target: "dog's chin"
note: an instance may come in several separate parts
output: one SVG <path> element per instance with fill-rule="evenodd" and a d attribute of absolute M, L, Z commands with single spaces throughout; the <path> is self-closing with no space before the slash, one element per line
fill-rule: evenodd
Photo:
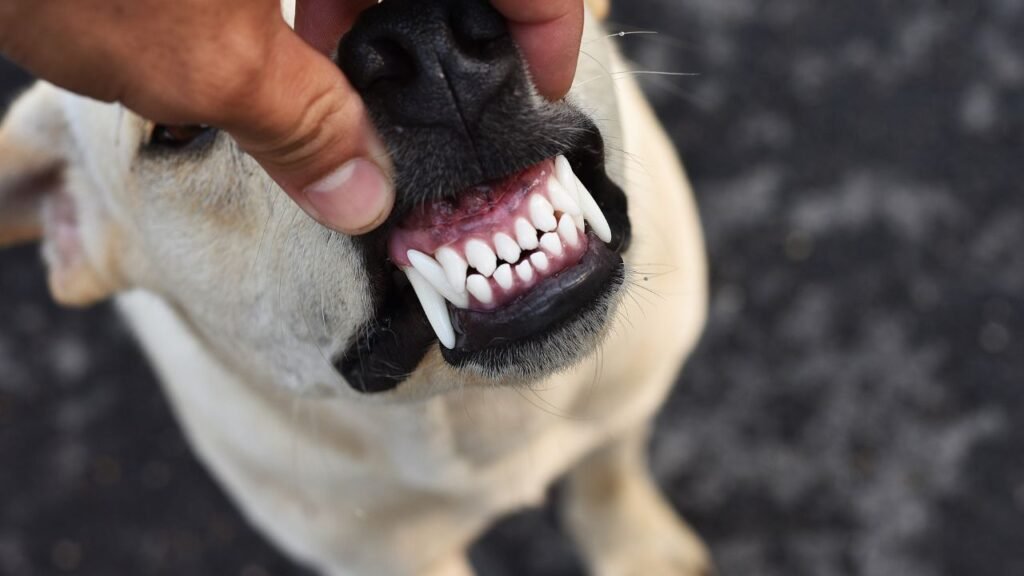
<path fill-rule="evenodd" d="M 611 322 L 624 285 L 625 273 L 622 256 L 632 238 L 625 194 L 606 174 L 604 143 L 594 124 L 585 121 L 573 140 L 540 158 L 505 159 L 509 173 L 417 204 L 398 208 L 383 228 L 361 239 L 371 288 L 380 305 L 363 333 L 336 362 L 336 368 L 354 389 L 367 393 L 389 392 L 407 379 L 432 348 L 439 347 L 444 359 L 452 368 L 508 385 L 533 382 L 579 362 L 596 348 Z"/>

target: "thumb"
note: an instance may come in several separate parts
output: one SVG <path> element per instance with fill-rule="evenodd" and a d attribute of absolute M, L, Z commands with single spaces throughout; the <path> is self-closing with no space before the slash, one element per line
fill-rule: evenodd
<path fill-rule="evenodd" d="M 335 64 L 312 48 L 290 29 L 283 26 L 272 38 L 266 62 L 249 94 L 222 125 L 236 140 L 303 209 L 324 225 L 347 234 L 361 234 L 374 229 L 386 219 L 394 203 L 393 185 L 388 175 L 391 164 L 368 118 L 362 101 Z"/>

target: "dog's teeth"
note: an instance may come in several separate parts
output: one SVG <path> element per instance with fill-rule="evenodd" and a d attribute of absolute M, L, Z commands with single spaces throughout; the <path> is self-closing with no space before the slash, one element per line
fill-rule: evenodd
<path fill-rule="evenodd" d="M 430 324 L 442 345 L 450 349 L 454 348 L 455 342 L 455 334 L 445 300 L 441 295 L 422 274 L 414 268 L 408 268 L 404 270 L 413 288 Z"/>
<path fill-rule="evenodd" d="M 497 254 L 503 260 L 510 263 L 514 263 L 518 261 L 521 253 L 520 245 L 508 235 L 504 233 L 499 233 L 494 236 L 494 241 Z"/>
<path fill-rule="evenodd" d="M 508 290 L 512 288 L 514 281 L 513 273 L 511 265 L 506 262 L 497 268 L 494 274 L 494 278 L 498 285 L 504 290 Z"/>
<path fill-rule="evenodd" d="M 523 283 L 527 283 L 532 282 L 534 275 L 534 270 L 529 261 L 522 261 L 515 269 L 517 275 Z"/>
<path fill-rule="evenodd" d="M 582 212 L 585 219 L 591 226 L 596 235 L 604 242 L 611 242 L 612 238 L 612 232 L 607 220 L 600 207 L 586 188 L 577 180 L 578 185 L 579 197 Z"/>
<path fill-rule="evenodd" d="M 581 215 L 581 210 L 573 194 L 566 190 L 554 174 L 549 178 L 548 185 L 548 193 L 551 203 L 555 210 L 572 215 Z"/>
<path fill-rule="evenodd" d="M 559 235 L 553 232 L 551 232 L 543 235 L 540 239 L 541 248 L 555 257 L 561 256 L 563 252 L 563 247 Z"/>
<path fill-rule="evenodd" d="M 579 245 L 579 231 L 572 217 L 568 214 L 564 214 L 559 221 L 558 229 L 558 233 L 562 240 L 570 246 L 574 248 Z"/>
<path fill-rule="evenodd" d="M 445 274 L 448 281 L 457 291 L 464 292 L 466 280 L 468 264 L 464 258 L 455 250 L 449 247 L 443 247 L 436 252 L 435 256 L 444 269 Z"/>
<path fill-rule="evenodd" d="M 524 218 L 518 218 L 515 223 L 515 232 L 518 245 L 524 250 L 532 250 L 537 248 L 539 244 L 537 236 L 537 230 L 529 221 Z"/>
<path fill-rule="evenodd" d="M 497 263 L 497 257 L 493 249 L 483 241 L 475 239 L 470 241 L 466 245 L 466 255 L 469 264 L 486 277 L 490 277 L 496 269 Z"/>
<path fill-rule="evenodd" d="M 478 274 L 473 274 L 467 280 L 467 290 L 479 301 L 483 304 L 490 304 L 493 300 L 493 292 L 489 282 L 486 278 Z"/>
<path fill-rule="evenodd" d="M 555 159 L 555 175 L 564 189 L 570 194 L 573 199 L 578 201 L 578 193 L 576 189 L 576 183 L 577 179 L 567 159 L 563 156 L 557 156 Z"/>
<path fill-rule="evenodd" d="M 554 208 L 548 200 L 539 194 L 534 194 L 529 201 L 529 213 L 532 224 L 538 229 L 545 232 L 549 232 L 555 230 L 557 226 L 557 222 L 554 216 Z"/>
<path fill-rule="evenodd" d="M 450 301 L 457 307 L 464 308 L 468 305 L 468 298 L 463 289 L 453 287 L 450 283 L 442 266 L 434 259 L 416 250 L 408 250 L 407 256 L 412 265 L 426 281 L 428 281 L 441 296 Z"/>
<path fill-rule="evenodd" d="M 549 267 L 549 260 L 547 256 L 544 252 L 534 252 L 530 257 L 530 261 L 535 269 L 538 271 L 543 272 L 547 271 Z"/>
<path fill-rule="evenodd" d="M 596 235 L 604 242 L 610 242 L 612 238 L 611 230 L 606 218 L 595 200 L 573 171 L 567 159 L 560 155 L 556 160 L 556 175 L 562 185 L 571 193 L 575 191 L 582 213 L 586 221 L 589 222 Z"/>

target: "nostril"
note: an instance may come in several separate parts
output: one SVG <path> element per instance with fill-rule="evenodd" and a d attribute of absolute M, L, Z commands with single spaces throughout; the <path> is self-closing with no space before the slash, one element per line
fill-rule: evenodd
<path fill-rule="evenodd" d="M 349 66 L 348 75 L 359 90 L 371 89 L 376 83 L 387 82 L 400 86 L 406 86 L 413 82 L 418 72 L 418 67 L 414 55 L 399 41 L 389 37 L 383 36 L 367 41 L 358 51 L 358 57 L 353 65 Z"/>
<path fill-rule="evenodd" d="M 371 47 L 379 56 L 381 63 L 370 83 L 384 81 L 392 81 L 398 84 L 405 85 L 411 83 L 417 73 L 417 64 L 414 55 L 397 41 L 390 38 L 379 38 L 370 43 Z"/>
<path fill-rule="evenodd" d="M 453 39 L 456 45 L 463 54 L 474 58 L 483 60 L 493 55 L 496 47 L 500 41 L 507 37 L 507 30 L 504 18 L 488 4 L 481 4 L 476 2 L 462 3 L 461 8 L 453 9 L 449 15 L 449 27 Z"/>

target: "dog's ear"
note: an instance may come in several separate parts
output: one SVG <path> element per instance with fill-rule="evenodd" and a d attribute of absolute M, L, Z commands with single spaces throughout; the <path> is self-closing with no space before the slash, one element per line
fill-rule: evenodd
<path fill-rule="evenodd" d="M 39 82 L 12 104 L 0 128 L 0 247 L 23 242 L 42 240 L 44 254 L 48 267 L 50 290 L 57 302 L 71 306 L 84 306 L 106 298 L 113 292 L 110 283 L 105 281 L 90 262 L 79 225 L 79 215 L 75 201 L 65 185 L 71 139 L 66 116 L 61 105 L 62 92 L 54 86 Z"/>
<path fill-rule="evenodd" d="M 587 5 L 591 11 L 598 19 L 603 20 L 608 16 L 610 9 L 610 0 L 586 0 Z"/>
<path fill-rule="evenodd" d="M 59 94 L 53 87 L 40 83 L 27 92 L 13 104 L 0 127 L 0 247 L 16 243 L 37 240 L 42 236 L 42 206 L 44 198 L 58 186 L 63 165 L 63 152 L 67 132 L 66 123 L 58 102 Z"/>

